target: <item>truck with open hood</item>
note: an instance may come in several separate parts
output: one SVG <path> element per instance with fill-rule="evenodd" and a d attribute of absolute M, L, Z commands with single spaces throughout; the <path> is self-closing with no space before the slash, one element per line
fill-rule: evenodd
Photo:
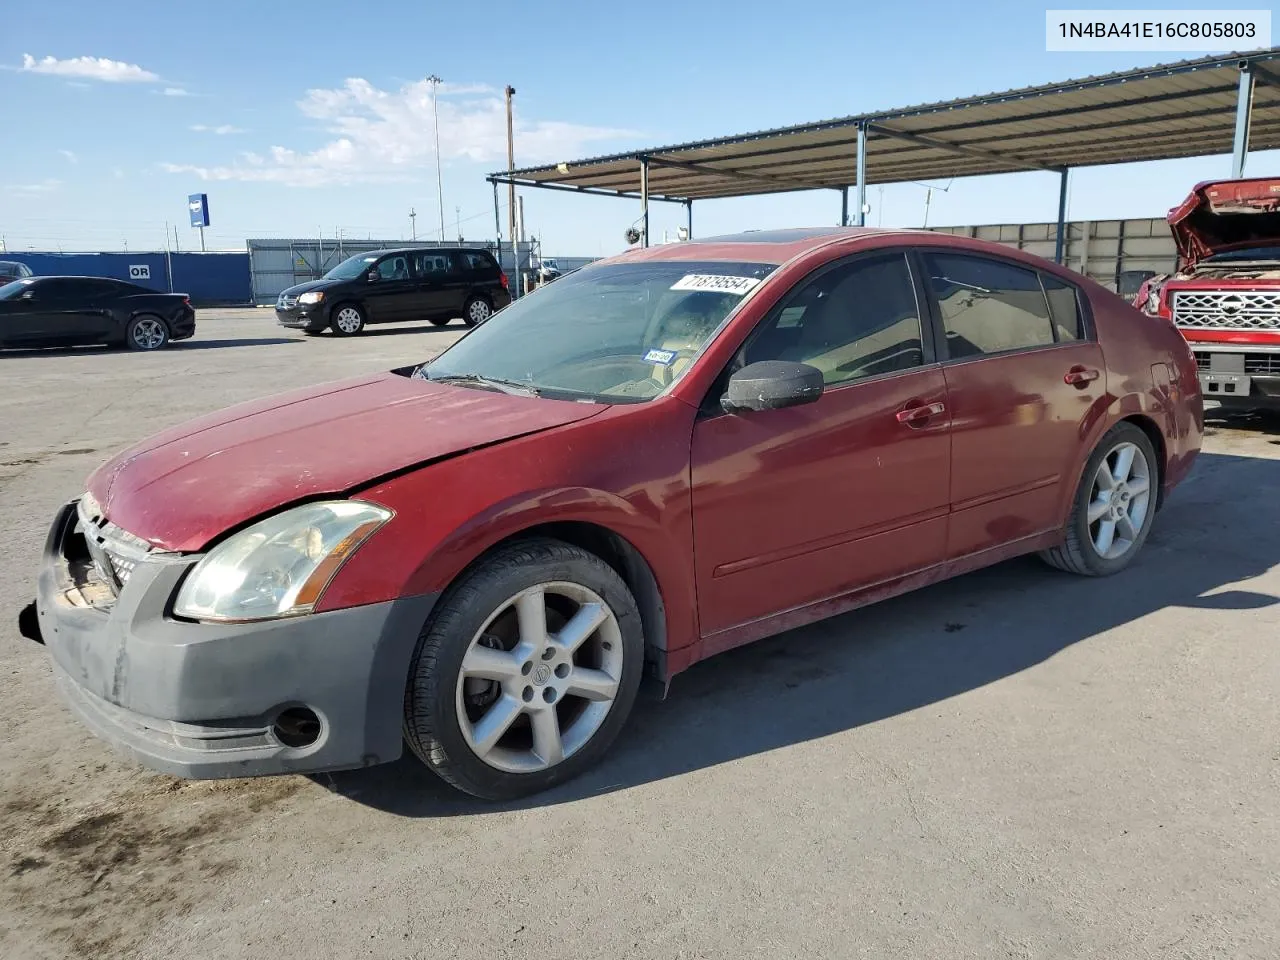
<path fill-rule="evenodd" d="M 1182 333 L 1195 352 L 1204 397 L 1237 409 L 1280 408 L 1280 176 L 1201 183 L 1167 217 L 1179 253 L 1176 272 L 1149 278 L 1138 291 L 1134 304 L 1146 312 L 1168 318 Z"/>

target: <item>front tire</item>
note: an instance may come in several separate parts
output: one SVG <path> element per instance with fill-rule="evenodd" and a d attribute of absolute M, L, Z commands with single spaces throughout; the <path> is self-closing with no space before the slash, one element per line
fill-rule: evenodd
<path fill-rule="evenodd" d="M 1118 573 L 1132 562 L 1149 534 L 1158 502 L 1160 472 L 1155 451 L 1146 433 L 1132 423 L 1122 422 L 1107 432 L 1089 458 L 1076 493 L 1063 544 L 1040 554 L 1054 568 L 1084 576 L 1105 576 Z"/>
<path fill-rule="evenodd" d="M 422 631 L 409 673 L 405 699 L 404 734 L 413 752 L 438 775 L 462 791 L 488 800 L 509 800 L 539 792 L 578 775 L 597 762 L 618 735 L 634 703 L 641 677 L 644 645 L 641 621 L 634 598 L 618 574 L 596 555 L 558 540 L 542 538 L 519 541 L 498 549 L 446 593 Z"/>
<path fill-rule="evenodd" d="M 473 296 L 466 301 L 463 312 L 463 320 L 467 327 L 473 327 L 489 319 L 493 313 L 493 308 L 487 299 L 479 296 Z"/>
<path fill-rule="evenodd" d="M 433 326 L 440 327 L 446 326 L 451 322 L 451 318 L 447 317 L 432 317 L 428 320 Z"/>
<path fill-rule="evenodd" d="M 359 305 L 352 303 L 343 303 L 334 308 L 330 322 L 331 329 L 336 336 L 350 336 L 357 335 L 364 330 L 366 319 L 363 309 Z"/>
<path fill-rule="evenodd" d="M 162 349 L 170 341 L 170 333 L 164 320 L 157 316 L 144 314 L 133 318 L 128 325 L 126 332 L 126 345 L 131 350 L 146 352 Z"/>

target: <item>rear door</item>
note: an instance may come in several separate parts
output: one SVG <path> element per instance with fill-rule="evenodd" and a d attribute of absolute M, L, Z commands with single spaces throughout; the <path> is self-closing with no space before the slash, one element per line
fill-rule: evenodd
<path fill-rule="evenodd" d="M 924 249 L 920 255 L 935 314 L 942 329 L 941 353 L 951 419 L 951 517 L 947 555 L 957 558 L 1044 532 L 1057 526 L 1065 486 L 1074 489 L 1082 453 L 1080 438 L 1087 434 L 1091 409 L 1107 392 L 1102 352 L 1093 336 L 1083 298 L 1074 286 L 1048 273 L 995 257 Z"/>
<path fill-rule="evenodd" d="M 414 253 L 415 277 L 422 319 L 451 319 L 461 315 L 461 303 L 454 303 L 458 296 L 456 288 L 460 282 L 451 252 L 446 250 L 427 250 Z"/>

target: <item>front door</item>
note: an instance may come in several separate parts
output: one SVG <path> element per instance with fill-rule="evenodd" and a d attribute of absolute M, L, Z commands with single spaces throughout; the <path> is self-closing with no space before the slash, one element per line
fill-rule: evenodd
<path fill-rule="evenodd" d="M 411 269 L 409 253 L 396 253 L 384 257 L 375 264 L 370 272 L 378 279 L 370 281 L 364 298 L 369 322 L 383 322 L 415 319 L 413 308 L 417 292 Z"/>
<path fill-rule="evenodd" d="M 718 388 L 693 430 L 691 458 L 696 576 L 701 633 L 705 637 L 775 614 L 831 599 L 942 561 L 946 538 L 950 437 L 944 377 L 932 356 L 921 292 L 902 251 L 843 260 L 802 281 L 762 322 L 735 359 L 733 366 L 777 358 L 811 364 L 823 372 L 825 389 L 818 402 L 787 409 L 729 415 L 717 412 Z"/>
<path fill-rule="evenodd" d="M 957 558 L 1048 531 L 1058 524 L 1064 483 L 1075 488 L 1081 437 L 1087 434 L 1091 409 L 1106 392 L 1105 366 L 1099 345 L 1090 336 L 1076 289 L 1053 275 L 998 259 L 960 253 L 922 252 L 922 260 L 945 333 L 944 371 L 952 420 L 951 519 L 948 554 Z"/>

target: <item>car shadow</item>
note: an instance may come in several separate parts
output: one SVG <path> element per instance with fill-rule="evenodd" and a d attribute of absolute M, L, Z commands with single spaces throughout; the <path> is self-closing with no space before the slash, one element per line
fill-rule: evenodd
<path fill-rule="evenodd" d="M 119 346 L 93 345 L 89 346 L 56 346 L 37 348 L 0 349 L 0 359 L 51 358 L 88 355 L 119 354 L 123 356 L 143 356 L 146 352 L 132 351 Z M 273 337 L 243 338 L 201 340 L 197 339 L 174 341 L 155 353 L 248 346 L 266 346 L 299 343 L 303 341 L 299 338 Z"/>
<path fill-rule="evenodd" d="M 407 334 L 456 333 L 465 332 L 468 328 L 458 319 L 446 325 L 439 326 L 426 322 L 415 322 L 411 321 L 402 326 L 391 324 L 384 325 L 380 324 L 366 326 L 360 335 L 362 337 L 370 337 L 389 336 Z"/>
<path fill-rule="evenodd" d="M 669 778 L 856 728 L 953 698 L 1037 666 L 1072 645 L 1164 609 L 1255 610 L 1280 604 L 1280 598 L 1233 584 L 1261 575 L 1280 562 L 1280 538 L 1257 533 L 1280 528 L 1280 500 L 1237 496 L 1239 491 L 1280 490 L 1280 460 L 1204 453 L 1191 476 L 1163 508 L 1139 559 L 1121 575 L 1100 579 L 1075 577 L 1049 569 L 1034 557 L 1021 558 L 720 655 L 676 677 L 664 702 L 657 685 L 648 682 L 624 731 L 600 765 L 574 781 L 517 803 L 489 804 L 455 792 L 409 755 L 383 767 L 315 777 L 318 783 L 357 802 L 405 817 L 472 815 L 564 803 Z"/>
<path fill-rule="evenodd" d="M 1272 410 L 1261 410 L 1245 412 L 1237 411 L 1229 411 L 1221 407 L 1205 409 L 1205 419 L 1206 435 L 1213 435 L 1222 428 L 1239 431 L 1269 435 L 1280 436 L 1280 411 Z"/>

